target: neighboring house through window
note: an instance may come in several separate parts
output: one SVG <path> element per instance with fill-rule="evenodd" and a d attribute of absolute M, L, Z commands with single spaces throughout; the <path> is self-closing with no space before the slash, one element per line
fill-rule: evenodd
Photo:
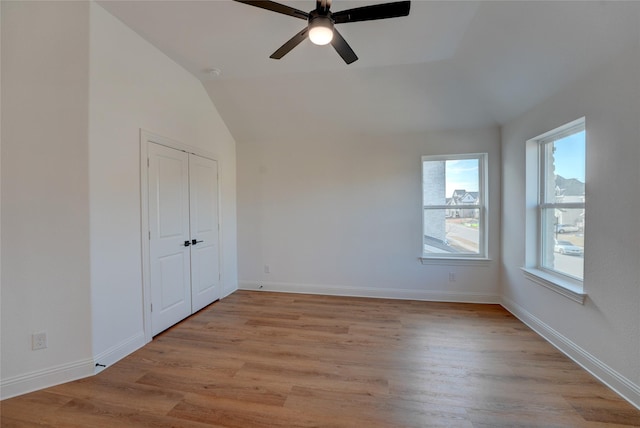
<path fill-rule="evenodd" d="M 422 156 L 423 198 L 423 258 L 486 258 L 486 193 L 485 182 L 487 154 L 466 154 L 460 155 Z"/>

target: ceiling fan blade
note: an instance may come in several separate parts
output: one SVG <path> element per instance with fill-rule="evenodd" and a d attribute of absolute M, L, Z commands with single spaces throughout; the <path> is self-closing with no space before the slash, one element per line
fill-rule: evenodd
<path fill-rule="evenodd" d="M 265 0 L 234 0 L 237 2 L 257 7 L 268 10 L 287 15 L 306 20 L 308 19 L 309 15 L 308 13 L 273 1 Z"/>
<path fill-rule="evenodd" d="M 373 5 L 345 10 L 333 13 L 332 16 L 336 24 L 352 22 L 364 21 L 399 17 L 408 15 L 410 10 L 410 1 L 401 1 L 397 2 Z"/>
<path fill-rule="evenodd" d="M 298 33 L 289 40 L 270 56 L 270 58 L 275 59 L 280 59 L 294 48 L 299 44 L 307 37 L 308 31 L 308 27 L 306 27 Z"/>
<path fill-rule="evenodd" d="M 357 55 L 355 53 L 346 41 L 338 31 L 334 27 L 333 34 L 333 38 L 331 42 L 332 45 L 338 53 L 347 64 L 351 64 L 358 59 Z"/>

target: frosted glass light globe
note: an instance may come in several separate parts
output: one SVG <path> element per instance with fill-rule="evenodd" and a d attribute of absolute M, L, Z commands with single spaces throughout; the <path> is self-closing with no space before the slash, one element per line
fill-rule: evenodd
<path fill-rule="evenodd" d="M 333 37 L 333 31 L 330 27 L 322 26 L 318 25 L 311 28 L 309 32 L 309 37 L 312 43 L 319 45 L 325 45 L 331 42 Z"/>

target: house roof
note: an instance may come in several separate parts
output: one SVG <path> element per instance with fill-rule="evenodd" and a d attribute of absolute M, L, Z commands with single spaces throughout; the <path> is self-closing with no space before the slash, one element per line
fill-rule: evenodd
<path fill-rule="evenodd" d="M 306 40 L 281 60 L 272 60 L 268 56 L 306 25 L 302 20 L 226 0 L 196 1 L 152 1 L 100 1 L 99 4 L 200 79 L 237 142 L 297 138 L 306 135 L 385 135 L 500 125 L 520 115 L 573 80 L 604 64 L 615 55 L 639 41 L 640 2 L 548 2 L 530 1 L 496 2 L 413 1 L 409 17 L 338 25 L 339 30 L 361 59 L 347 66 L 330 46 L 315 46 Z M 382 2 L 333 0 L 332 11 Z M 281 1 L 302 10 L 312 10 L 315 1 Z M 205 71 L 218 67 L 223 73 L 217 78 Z"/>
<path fill-rule="evenodd" d="M 479 192 L 475 191 L 473 192 L 467 192 L 465 196 L 467 195 L 473 198 L 473 199 L 477 199 L 478 198 Z"/>

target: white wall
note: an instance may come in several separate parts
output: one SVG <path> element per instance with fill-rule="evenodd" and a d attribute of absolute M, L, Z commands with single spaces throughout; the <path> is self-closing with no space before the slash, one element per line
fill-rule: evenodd
<path fill-rule="evenodd" d="M 48 384 L 92 373 L 89 251 L 88 120 L 89 85 L 89 7 L 87 3 L 71 2 L 59 3 L 1 2 L 2 12 L 2 235 L 2 332 L 2 396 L 39 387 L 43 381 Z M 31 351 L 31 333 L 46 331 L 48 338 L 48 349 Z"/>
<path fill-rule="evenodd" d="M 235 210 L 235 143 L 200 82 L 97 5 L 89 2 L 1 2 L 2 12 L 2 267 L 2 348 L 1 385 L 4 398 L 94 373 L 94 362 L 110 364 L 144 344 L 141 270 L 140 127 L 214 154 L 219 160 L 222 238 L 222 295 L 227 295 L 237 289 L 236 217 Z M 42 330 L 48 332 L 49 348 L 38 351 L 31 351 L 31 334 Z"/>
<path fill-rule="evenodd" d="M 638 224 L 640 209 L 640 47 L 636 47 L 545 101 L 520 118 L 504 126 L 502 133 L 503 236 L 502 243 L 503 262 L 502 281 L 504 304 L 511 310 L 571 356 L 640 407 L 640 267 L 640 228 Z M 582 116 L 586 116 L 587 159 L 585 261 L 584 289 L 588 295 L 585 304 L 581 305 L 525 279 L 521 270 L 525 259 L 525 230 L 523 223 L 525 208 L 525 141 Z"/>
<path fill-rule="evenodd" d="M 140 181 L 140 128 L 162 135 L 214 154 L 219 162 L 222 216 L 222 294 L 227 295 L 237 288 L 236 224 L 235 217 L 235 143 L 203 87 L 197 79 L 96 4 L 91 4 L 90 101 L 90 151 L 91 274 L 93 321 L 93 354 L 100 363 L 110 364 L 143 343 L 143 313 L 141 280 Z"/>
<path fill-rule="evenodd" d="M 475 130 L 389 136 L 356 135 L 350 136 L 336 135 L 329 139 L 313 141 L 313 133 L 279 141 L 242 142 L 238 144 L 238 181 L 239 275 L 241 288 L 271 290 L 439 300 L 494 301 L 498 300 L 499 226 L 499 175 L 500 165 L 499 132 L 497 128 Z M 422 202 L 421 155 L 430 155 L 469 152 L 489 152 L 490 218 L 489 254 L 493 261 L 484 266 L 421 265 L 420 261 L 422 240 Z M 449 282 L 449 272 L 456 273 L 456 282 Z M 264 273 L 264 265 L 269 265 L 270 273 Z"/>

